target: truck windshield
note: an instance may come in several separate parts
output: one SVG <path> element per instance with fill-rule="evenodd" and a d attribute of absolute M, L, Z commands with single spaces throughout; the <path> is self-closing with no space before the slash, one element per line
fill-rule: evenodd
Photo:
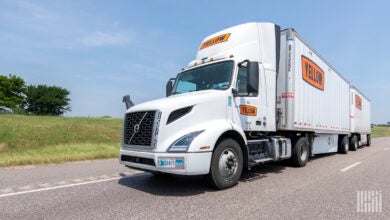
<path fill-rule="evenodd" d="M 233 61 L 228 61 L 224 62 L 221 62 L 200 67 L 183 72 L 178 75 L 174 84 L 172 94 L 178 94 L 195 91 L 206 90 L 210 89 L 221 90 L 225 90 L 229 88 L 231 83 L 233 68 L 234 64 Z"/>

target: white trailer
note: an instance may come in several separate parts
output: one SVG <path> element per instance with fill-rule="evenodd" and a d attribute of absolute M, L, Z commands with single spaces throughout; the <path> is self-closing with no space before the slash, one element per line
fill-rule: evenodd
<path fill-rule="evenodd" d="M 334 67 L 333 67 L 312 48 L 292 29 L 286 29 L 281 32 L 281 54 L 277 84 L 277 110 L 279 117 L 278 126 L 278 130 L 283 131 L 303 131 L 311 133 L 316 137 L 312 146 L 312 154 L 335 152 L 343 150 L 338 148 L 339 139 L 346 138 L 350 132 L 350 120 L 349 116 L 350 112 L 349 99 L 350 86 L 349 82 L 340 75 Z"/>
<path fill-rule="evenodd" d="M 220 189 L 227 188 L 237 184 L 242 171 L 263 162 L 289 159 L 292 165 L 301 167 L 306 165 L 310 155 L 333 152 L 347 153 L 350 147 L 350 141 L 357 140 L 368 145 L 370 130 L 366 128 L 370 121 L 369 101 L 359 92 L 351 87 L 349 82 L 345 79 L 292 29 L 280 30 L 279 26 L 269 23 L 247 23 L 223 30 L 207 37 L 201 43 L 195 60 L 190 62 L 187 68 L 182 70 L 176 77 L 169 80 L 166 87 L 167 97 L 133 106 L 128 96 L 124 97 L 128 111 L 125 116 L 120 162 L 129 167 L 148 171 L 157 175 L 164 173 L 187 175 L 202 175 L 207 174 L 212 184 Z M 355 105 L 349 98 L 356 95 L 361 97 L 362 109 L 352 111 L 351 107 Z M 352 124 L 352 115 L 356 116 Z"/>
<path fill-rule="evenodd" d="M 356 150 L 360 146 L 364 145 L 369 146 L 371 145 L 371 139 L 370 135 L 371 131 L 371 121 L 370 114 L 371 116 L 370 100 L 366 97 L 355 87 L 351 85 L 350 92 L 350 119 L 351 123 L 350 126 L 351 137 L 350 135 L 351 150 Z"/>

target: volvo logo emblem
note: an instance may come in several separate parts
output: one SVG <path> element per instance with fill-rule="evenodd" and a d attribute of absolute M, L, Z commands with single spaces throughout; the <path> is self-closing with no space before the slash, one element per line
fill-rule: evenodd
<path fill-rule="evenodd" d="M 135 124 L 134 127 L 134 133 L 138 133 L 139 129 L 140 129 L 140 125 L 139 124 Z"/>

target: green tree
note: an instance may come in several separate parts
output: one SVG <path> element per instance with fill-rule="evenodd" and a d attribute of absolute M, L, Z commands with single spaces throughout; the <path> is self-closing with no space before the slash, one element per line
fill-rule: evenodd
<path fill-rule="evenodd" d="M 0 106 L 5 106 L 14 109 L 18 107 L 23 103 L 24 97 L 25 81 L 21 78 L 11 74 L 9 74 L 9 76 L 0 75 Z"/>
<path fill-rule="evenodd" d="M 55 86 L 39 85 L 35 86 L 31 85 L 26 87 L 25 93 L 26 97 L 25 102 L 25 106 L 27 111 L 33 114 L 40 115 L 44 115 L 57 116 L 61 115 L 66 112 L 71 110 L 69 105 L 70 99 L 69 97 L 70 93 L 67 89 Z"/>

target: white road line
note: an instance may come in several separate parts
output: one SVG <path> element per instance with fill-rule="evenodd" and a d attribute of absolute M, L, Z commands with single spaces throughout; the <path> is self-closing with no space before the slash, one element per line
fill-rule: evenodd
<path fill-rule="evenodd" d="M 0 195 L 0 198 L 5 197 L 7 197 L 17 195 L 30 193 L 44 191 L 52 190 L 56 189 L 65 188 L 82 185 L 90 184 L 94 183 L 103 182 L 120 179 L 119 177 L 115 178 L 112 178 L 108 179 L 98 180 L 86 182 L 72 184 L 66 185 L 57 186 L 53 187 L 41 188 L 32 190 L 16 192 L 15 193 L 11 193 Z"/>
<path fill-rule="evenodd" d="M 342 172 L 344 172 L 362 163 L 360 160 L 359 162 L 357 162 L 340 170 Z"/>
<path fill-rule="evenodd" d="M 121 179 L 132 177 L 145 174 L 145 173 L 141 172 L 143 173 L 134 173 L 133 175 L 129 176 L 122 177 L 122 176 L 112 178 L 96 180 L 92 181 L 77 183 L 65 185 L 56 186 L 52 187 L 42 188 L 24 191 L 22 191 L 10 193 L 0 195 L 0 198 L 5 197 L 13 196 L 18 195 L 31 193 L 45 191 L 58 189 L 62 188 L 66 188 L 83 185 L 91 184 L 95 183 L 104 182 Z"/>

